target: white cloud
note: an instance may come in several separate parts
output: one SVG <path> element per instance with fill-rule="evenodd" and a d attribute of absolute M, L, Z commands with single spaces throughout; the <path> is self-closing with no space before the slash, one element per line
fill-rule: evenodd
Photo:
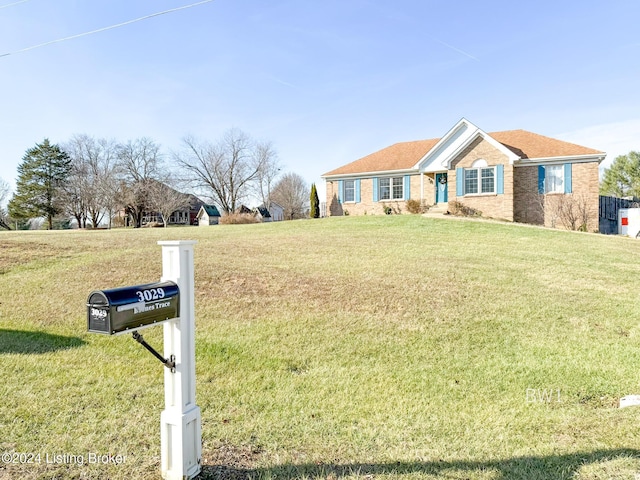
<path fill-rule="evenodd" d="M 631 119 L 623 121 L 608 123 L 584 128 L 564 133 L 556 134 L 556 138 L 606 152 L 607 156 L 601 165 L 601 168 L 608 168 L 617 156 L 626 154 L 633 150 L 640 151 L 640 119 Z"/>

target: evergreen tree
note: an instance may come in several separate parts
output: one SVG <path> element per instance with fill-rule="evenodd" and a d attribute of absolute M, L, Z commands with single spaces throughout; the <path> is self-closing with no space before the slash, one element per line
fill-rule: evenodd
<path fill-rule="evenodd" d="M 611 166 L 605 170 L 603 179 L 600 188 L 601 194 L 619 197 L 623 197 L 632 196 L 636 198 L 640 197 L 640 152 L 632 151 L 627 154 L 616 157 Z"/>
<path fill-rule="evenodd" d="M 18 168 L 18 176 L 16 184 L 16 190 L 8 206 L 10 216 L 18 220 L 23 220 L 40 217 L 46 217 L 48 228 L 52 230 L 54 217 L 63 211 L 62 200 L 66 180 L 71 170 L 71 158 L 57 146 L 46 139 L 41 143 L 26 151 L 21 163 Z"/>
<path fill-rule="evenodd" d="M 320 208 L 319 199 L 316 187 L 314 182 L 311 187 L 310 202 L 310 218 L 320 218 Z"/>

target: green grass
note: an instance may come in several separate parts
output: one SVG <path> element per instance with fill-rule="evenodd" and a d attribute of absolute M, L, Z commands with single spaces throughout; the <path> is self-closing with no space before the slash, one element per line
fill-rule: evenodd
<path fill-rule="evenodd" d="M 483 222 L 430 219 L 408 216 L 351 217 L 257 225 L 81 232 L 5 232 L 0 236 L 0 452 L 40 453 L 42 463 L 0 465 L 0 478 L 159 478 L 159 416 L 164 406 L 162 365 L 128 336 L 113 338 L 86 333 L 86 300 L 90 290 L 157 281 L 162 273 L 159 240 L 195 239 L 197 402 L 203 411 L 203 478 L 290 478 L 617 479 L 635 479 L 640 472 L 639 408 L 617 409 L 618 398 L 640 391 L 640 354 L 639 285 L 640 243 L 630 239 Z M 90 452 L 127 456 L 121 465 L 45 464 L 45 454 L 86 455 Z M 162 346 L 162 329 L 149 329 L 144 338 L 154 346 Z M 554 391 L 553 397 L 541 402 L 540 393 Z"/>

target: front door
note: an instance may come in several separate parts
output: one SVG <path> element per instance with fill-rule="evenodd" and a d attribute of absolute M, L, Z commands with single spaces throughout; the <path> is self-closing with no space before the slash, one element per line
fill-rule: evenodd
<path fill-rule="evenodd" d="M 447 173 L 436 173 L 435 177 L 436 189 L 436 203 L 447 203 L 448 201 L 447 177 Z"/>

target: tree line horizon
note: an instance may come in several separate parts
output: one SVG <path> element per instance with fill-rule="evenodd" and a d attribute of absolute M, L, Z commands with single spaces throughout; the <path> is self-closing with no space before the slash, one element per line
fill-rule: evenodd
<path fill-rule="evenodd" d="M 0 228 L 27 228 L 34 219 L 45 219 L 47 229 L 69 228 L 74 218 L 79 228 L 98 228 L 107 218 L 109 229 L 117 212 L 123 212 L 135 228 L 142 227 L 144 213 L 151 212 L 160 214 L 165 227 L 172 212 L 187 208 L 193 195 L 215 205 L 226 215 L 236 212 L 243 203 L 252 197 L 268 208 L 275 202 L 284 207 L 286 220 L 319 216 L 319 202 L 315 185 L 309 186 L 301 176 L 292 172 L 284 172 L 273 144 L 268 141 L 259 141 L 237 128 L 227 130 L 216 142 L 190 136 L 183 137 L 180 150 L 163 153 L 159 144 L 149 137 L 141 137 L 123 142 L 81 134 L 74 135 L 65 143 L 53 144 L 47 138 L 26 151 L 18 168 L 15 191 L 8 202 L 7 209 L 1 207 L 10 194 L 9 184 L 0 178 Z"/>
<path fill-rule="evenodd" d="M 272 142 L 255 140 L 239 128 L 228 129 L 216 142 L 189 136 L 183 137 L 181 150 L 162 153 L 159 144 L 149 137 L 141 137 L 123 142 L 78 133 L 62 144 L 51 144 L 47 138 L 26 151 L 18 168 L 16 189 L 5 210 L 3 205 L 11 192 L 9 184 L 0 177 L 0 229 L 28 228 L 31 220 L 45 217 L 48 228 L 67 228 L 74 218 L 79 228 L 99 227 L 107 216 L 110 228 L 115 212 L 124 212 L 134 227 L 142 227 L 143 213 L 153 211 L 161 216 L 165 226 L 171 213 L 188 206 L 188 194 L 177 191 L 187 189 L 220 208 L 224 214 L 235 213 L 244 200 L 253 197 L 267 207 L 274 201 L 285 208 L 285 219 L 320 217 L 320 205 L 315 184 L 309 186 L 300 175 L 290 172 L 284 174 Z M 640 151 L 632 151 L 616 157 L 609 168 L 605 169 L 600 184 L 600 194 L 614 197 L 640 199 Z"/>

